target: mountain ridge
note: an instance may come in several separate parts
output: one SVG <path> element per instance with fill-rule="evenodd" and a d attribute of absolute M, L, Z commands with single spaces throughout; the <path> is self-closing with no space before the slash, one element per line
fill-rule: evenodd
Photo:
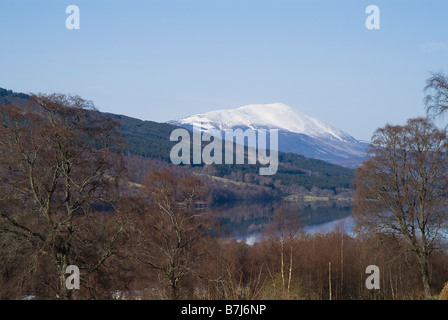
<path fill-rule="evenodd" d="M 322 121 L 302 113 L 283 103 L 272 103 L 270 104 L 251 104 L 232 109 L 222 109 L 194 115 L 175 120 L 168 121 L 167 123 L 183 127 L 193 131 L 193 124 L 200 124 L 203 131 L 218 130 L 222 132 L 227 129 L 279 129 L 279 151 L 296 153 L 306 157 L 318 159 L 351 168 L 355 168 L 365 160 L 368 143 L 358 140 L 350 135 Z"/>
<path fill-rule="evenodd" d="M 315 137 L 333 137 L 340 140 L 353 139 L 350 135 L 329 125 L 324 122 L 295 110 L 289 106 L 279 102 L 267 104 L 251 104 L 232 109 L 221 109 L 191 116 L 177 120 L 177 122 L 184 124 L 195 122 L 201 122 L 206 124 L 215 124 L 220 129 L 230 129 L 236 126 L 244 126 L 253 129 L 261 127 L 268 128 L 276 128 L 281 130 L 304 134 Z M 176 120 L 167 122 L 176 122 Z"/>

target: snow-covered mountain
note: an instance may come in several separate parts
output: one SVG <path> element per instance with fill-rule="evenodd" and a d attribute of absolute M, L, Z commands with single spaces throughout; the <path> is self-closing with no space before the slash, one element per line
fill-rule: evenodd
<path fill-rule="evenodd" d="M 194 124 L 201 123 L 203 130 L 215 129 L 220 130 L 240 128 L 263 129 L 278 129 L 279 151 L 296 153 L 311 158 L 316 158 L 349 167 L 357 167 L 365 158 L 367 143 L 359 141 L 350 135 L 324 122 L 301 113 L 282 103 L 275 103 L 271 104 L 252 104 L 233 109 L 211 111 L 203 114 L 198 114 L 177 120 L 167 122 L 192 130 Z"/>

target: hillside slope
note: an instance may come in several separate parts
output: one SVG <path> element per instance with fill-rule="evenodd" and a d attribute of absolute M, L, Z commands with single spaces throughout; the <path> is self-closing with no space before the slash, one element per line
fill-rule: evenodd
<path fill-rule="evenodd" d="M 293 187 L 302 187 L 309 190 L 313 188 L 328 189 L 335 192 L 339 189 L 351 188 L 351 184 L 354 177 L 354 170 L 320 160 L 312 159 L 292 153 L 279 152 L 279 166 L 276 174 L 268 177 L 258 175 L 258 165 L 199 165 L 191 166 L 191 170 L 199 174 L 229 179 L 233 181 L 247 183 L 264 187 L 272 190 L 280 186 Z M 176 126 L 169 124 L 142 120 L 122 115 L 107 113 L 103 113 L 104 116 L 115 119 L 120 122 L 122 135 L 126 142 L 126 155 L 140 156 L 151 159 L 157 159 L 166 163 L 170 163 L 170 149 L 177 143 L 169 141 L 169 136 Z M 14 104 L 26 109 L 27 95 L 0 88 L 0 105 L 9 104 Z"/>

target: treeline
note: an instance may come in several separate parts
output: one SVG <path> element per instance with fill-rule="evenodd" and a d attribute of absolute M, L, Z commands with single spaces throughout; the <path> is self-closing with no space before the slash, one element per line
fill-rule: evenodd
<path fill-rule="evenodd" d="M 145 121 L 122 115 L 107 113 L 103 113 L 103 116 L 119 121 L 120 127 L 120 133 L 126 142 L 125 150 L 128 155 L 137 155 L 153 159 L 157 159 L 166 162 L 170 162 L 170 150 L 176 144 L 168 139 L 172 131 L 175 127 L 171 125 L 152 121 Z"/>
<path fill-rule="evenodd" d="M 425 299 L 418 270 L 418 263 L 414 257 L 397 244 L 397 239 L 388 239 L 378 235 L 363 239 L 351 237 L 343 232 L 335 231 L 325 234 L 298 235 L 290 239 L 283 239 L 279 237 L 266 237 L 251 246 L 234 240 L 228 242 L 223 240 L 218 246 L 219 250 L 201 265 L 202 274 L 197 278 L 191 279 L 188 286 L 184 287 L 186 298 L 213 299 L 309 299 L 327 300 L 348 299 Z M 439 252 L 433 256 L 431 261 L 434 298 L 436 298 L 446 281 L 447 255 Z M 365 282 L 370 274 L 365 272 L 368 265 L 379 266 L 379 289 L 368 289 Z"/>
<path fill-rule="evenodd" d="M 335 200 L 338 201 L 344 200 L 350 202 L 353 195 L 353 188 L 337 187 L 332 183 L 330 188 L 321 188 L 317 186 L 302 185 L 298 182 L 286 185 L 273 177 L 269 176 L 261 176 L 252 169 L 248 170 L 249 165 L 241 165 L 242 168 L 238 170 L 228 169 L 218 169 L 227 165 L 218 166 L 214 165 L 194 166 L 195 167 L 174 165 L 166 161 L 135 155 L 127 155 L 123 160 L 130 181 L 139 184 L 143 181 L 146 175 L 155 170 L 173 170 L 177 175 L 194 174 L 202 179 L 208 186 L 208 191 L 206 201 L 209 206 L 220 206 L 232 203 L 264 203 L 272 201 L 281 201 L 284 197 L 295 201 L 299 201 L 306 197 L 321 197 L 329 201 Z M 322 182 L 325 178 L 321 177 L 317 179 Z"/>
<path fill-rule="evenodd" d="M 29 97 L 29 95 L 22 93 L 14 92 L 14 91 L 1 88 L 0 89 L 0 105 L 8 105 L 13 103 L 13 101 L 22 100 L 27 100 Z"/>

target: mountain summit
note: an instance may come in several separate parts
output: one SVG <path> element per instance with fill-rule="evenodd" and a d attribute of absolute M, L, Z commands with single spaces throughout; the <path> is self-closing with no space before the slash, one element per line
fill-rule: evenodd
<path fill-rule="evenodd" d="M 319 159 L 349 167 L 357 167 L 365 158 L 367 143 L 359 141 L 350 135 L 324 122 L 297 111 L 284 103 L 273 103 L 271 104 L 251 104 L 233 109 L 217 110 L 191 116 L 177 120 L 173 120 L 168 123 L 191 129 L 194 123 L 201 123 L 203 130 L 215 129 L 220 130 L 240 128 L 261 129 L 279 129 L 279 151 L 297 153 L 307 157 Z"/>
<path fill-rule="evenodd" d="M 191 124 L 201 122 L 204 129 L 208 129 L 212 128 L 222 130 L 237 127 L 245 127 L 253 129 L 268 128 L 273 128 L 294 133 L 303 134 L 317 138 L 334 138 L 342 141 L 347 140 L 353 140 L 354 138 L 343 132 L 317 119 L 308 116 L 295 110 L 286 104 L 280 103 L 274 103 L 270 104 L 253 104 L 247 105 L 234 109 L 229 109 L 212 111 L 202 114 L 193 115 L 176 121 L 171 121 L 170 123 L 176 122 L 179 124 Z"/>

